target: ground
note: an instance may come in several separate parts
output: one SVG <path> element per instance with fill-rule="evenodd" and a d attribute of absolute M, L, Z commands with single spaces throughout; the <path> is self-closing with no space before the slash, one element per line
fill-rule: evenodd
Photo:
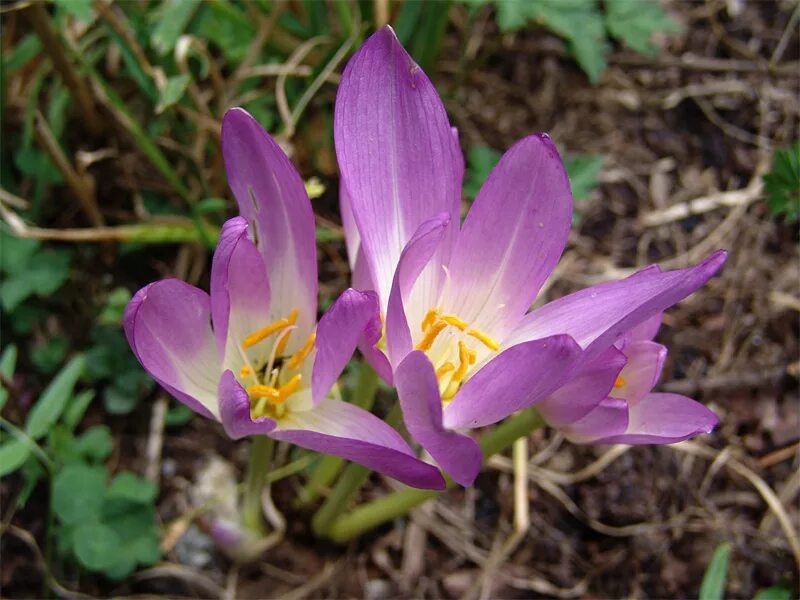
<path fill-rule="evenodd" d="M 454 11 L 438 63 L 429 73 L 443 97 L 464 149 L 483 144 L 502 151 L 528 132 L 548 131 L 562 152 L 604 156 L 600 185 L 577 208 L 569 245 L 540 302 L 593 283 L 618 278 L 655 261 L 669 269 L 694 263 L 718 248 L 727 248 L 731 255 L 721 275 L 666 314 L 659 339 L 670 351 L 660 390 L 689 394 L 718 412 L 722 425 L 712 434 L 675 447 L 589 447 L 572 445 L 551 429 L 531 435 L 528 493 L 531 526 L 508 556 L 497 561 L 502 544 L 512 533 L 513 495 L 510 457 L 491 458 L 472 490 L 453 490 L 411 514 L 341 547 L 312 537 L 308 514 L 292 507 L 295 476 L 276 486 L 274 501 L 288 522 L 285 538 L 253 565 L 237 566 L 204 542 L 204 533 L 194 527 L 170 548 L 164 563 L 116 584 L 91 575 L 61 583 L 91 595 L 151 595 L 205 597 L 466 597 L 694 597 L 716 546 L 725 541 L 733 548 L 725 596 L 745 599 L 785 578 L 797 589 L 798 568 L 790 543 L 797 543 L 800 446 L 798 311 L 798 226 L 770 214 L 760 184 L 775 149 L 788 146 L 798 137 L 799 42 L 790 2 L 731 2 L 671 3 L 669 9 L 686 32 L 660 41 L 664 49 L 651 58 L 617 47 L 598 85 L 591 85 L 556 37 L 537 28 L 501 36 L 489 9 L 468 25 L 463 11 Z M 245 444 L 227 441 L 219 427 L 198 418 L 162 440 L 159 515 L 165 524 L 187 513 L 190 482 L 214 452 L 243 468 Z M 142 265 L 109 249 L 101 264 L 87 265 L 83 289 L 90 294 L 107 274 L 135 289 L 160 275 L 175 272 L 206 284 L 209 259 L 203 249 L 156 247 Z M 143 473 L 147 467 L 145 448 L 152 434 L 147 409 L 130 417 L 111 417 L 97 409 L 86 420 L 109 423 L 118 441 L 112 463 Z M 40 592 L 41 566 L 25 539 L 3 537 L 2 584 L 8 597 L 26 597 Z M 324 151 L 313 156 L 307 132 L 292 140 L 302 175 L 320 175 L 329 189 L 314 205 L 320 223 L 337 230 L 335 167 Z M 347 287 L 348 277 L 343 241 L 337 239 L 320 245 L 322 294 L 330 297 Z M 131 185 L 143 161 L 123 147 L 128 164 L 107 167 L 108 177 L 128 177 L 124 183 L 99 181 L 98 198 Z M 41 540 L 45 500 L 42 496 L 14 515 L 12 523 Z M 84 344 L 88 317 L 74 289 L 75 323 L 55 325 Z M 360 494 L 363 500 L 387 492 L 390 484 L 374 476 Z M 12 477 L 2 483 L 3 503 L 15 494 L 21 482 Z M 73 209 L 45 224 L 69 228 L 76 217 Z M 224 194 L 219 159 L 210 185 Z M 780 55 L 775 54 L 783 35 L 790 35 Z M 319 93 L 331 97 L 336 87 L 328 85 Z M 308 123 L 322 117 L 312 107 Z"/>

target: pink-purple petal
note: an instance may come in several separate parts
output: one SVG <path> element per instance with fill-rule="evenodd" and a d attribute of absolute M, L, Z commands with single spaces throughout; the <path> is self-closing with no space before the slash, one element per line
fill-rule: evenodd
<path fill-rule="evenodd" d="M 404 247 L 421 223 L 442 212 L 449 214 L 454 223 L 458 223 L 463 173 L 463 159 L 444 107 L 433 85 L 400 44 L 391 28 L 387 26 L 374 33 L 354 55 L 345 69 L 337 94 L 334 118 L 334 132 L 337 158 L 366 256 L 384 309 L 389 293 L 396 264 Z M 440 249 L 439 262 L 446 264 L 455 234 L 453 228 Z"/>
<path fill-rule="evenodd" d="M 667 354 L 667 349 L 663 345 L 648 341 L 634 341 L 627 344 L 624 349 L 624 353 L 627 358 L 627 363 L 620 374 L 620 379 L 608 395 L 626 400 L 631 405 L 635 404 L 653 389 L 660 377 Z"/>
<path fill-rule="evenodd" d="M 412 350 L 412 338 L 407 317 L 406 306 L 411 292 L 421 273 L 428 265 L 441 243 L 450 222 L 450 216 L 443 213 L 432 218 L 421 224 L 402 252 L 393 278 L 386 319 L 386 337 L 389 360 L 394 367 Z"/>
<path fill-rule="evenodd" d="M 312 393 L 314 402 L 318 403 L 327 393 L 336 381 L 352 356 L 359 342 L 366 334 L 373 345 L 379 340 L 381 325 L 378 301 L 375 292 L 364 292 L 348 289 L 339 297 L 323 316 L 318 325 L 315 345 L 317 350 L 312 375 Z"/>
<path fill-rule="evenodd" d="M 230 370 L 226 370 L 221 377 L 218 390 L 220 414 L 220 419 L 227 435 L 232 439 L 237 439 L 254 435 L 268 435 L 276 428 L 276 423 L 273 419 L 266 417 L 260 417 L 254 420 L 251 416 L 251 402 L 247 393 Z"/>
<path fill-rule="evenodd" d="M 569 335 L 558 335 L 547 338 L 519 344 L 503 351 L 482 367 L 466 381 L 444 412 L 444 425 L 448 428 L 472 428 L 493 424 L 544 399 L 568 381 L 577 368 L 582 353 L 580 348 Z"/>
<path fill-rule="evenodd" d="M 218 244 L 214 254 L 211 272 L 211 304 L 214 332 L 221 357 L 224 357 L 227 344 L 239 344 L 250 334 L 266 324 L 270 314 L 270 289 L 265 265 L 261 254 L 248 236 L 248 222 L 242 217 L 236 217 L 227 221 L 223 226 Z"/>
<path fill-rule="evenodd" d="M 558 428 L 571 424 L 583 418 L 608 396 L 613 387 L 617 377 L 626 363 L 626 356 L 612 345 L 582 369 L 563 386 L 536 404 L 536 409 L 549 425 Z"/>
<path fill-rule="evenodd" d="M 444 489 L 444 480 L 438 469 L 416 458 L 408 445 L 398 433 L 383 421 L 370 413 L 351 404 L 336 400 L 326 399 L 310 411 L 293 413 L 281 420 L 277 429 L 270 433 L 271 437 L 289 442 L 317 452 L 336 455 L 387 475 L 413 487 L 428 489 Z"/>
<path fill-rule="evenodd" d="M 316 246 L 314 216 L 302 179 L 282 149 L 250 114 L 240 108 L 233 108 L 225 114 L 222 127 L 222 149 L 229 184 L 238 203 L 240 213 L 255 229 L 254 237 L 261 252 L 267 269 L 272 296 L 272 313 L 270 319 L 284 318 L 296 307 L 300 312 L 297 322 L 297 334 L 291 337 L 289 347 L 290 352 L 303 343 L 312 330 L 316 321 L 317 281 Z"/>
<path fill-rule="evenodd" d="M 569 180 L 557 150 L 546 133 L 525 137 L 508 150 L 490 174 L 470 209 L 456 242 L 450 264 L 451 283 L 449 297 L 442 300 L 445 306 L 466 321 L 501 338 L 523 317 L 563 252 L 571 225 L 572 203 Z"/>
<path fill-rule="evenodd" d="M 629 417 L 629 409 L 627 403 L 623 400 L 608 397 L 602 400 L 597 406 L 581 419 L 560 429 L 571 442 L 584 444 L 601 443 L 615 443 L 607 440 L 613 440 L 615 436 L 623 435 L 628 427 Z"/>
<path fill-rule="evenodd" d="M 647 444 L 667 444 L 679 442 L 698 435 L 712 432 L 719 422 L 718 418 L 710 409 L 690 398 L 681 395 L 669 393 L 650 393 L 636 404 L 629 407 L 629 423 L 626 431 L 622 434 L 608 436 L 598 443 L 619 443 L 640 445 Z"/>
<path fill-rule="evenodd" d="M 420 351 L 413 351 L 405 357 L 395 371 L 395 380 L 406 426 L 409 432 L 451 477 L 458 483 L 466 487 L 472 485 L 480 470 L 482 459 L 481 450 L 475 441 L 468 436 L 443 428 L 442 402 L 434 369 L 427 357 Z"/>
<path fill-rule="evenodd" d="M 166 279 L 151 284 L 138 291 L 126 308 L 123 324 L 127 339 L 135 355 L 146 371 L 173 396 L 193 410 L 206 417 L 217 418 L 216 390 L 221 370 L 220 362 L 211 328 L 210 300 L 206 293 L 182 281 L 175 279 Z"/>
<path fill-rule="evenodd" d="M 651 267 L 626 279 L 602 284 L 579 291 L 549 303 L 527 315 L 503 344 L 509 346 L 522 341 L 541 338 L 560 333 L 565 333 L 573 337 L 586 351 L 586 359 L 590 359 L 614 342 L 628 331 L 686 297 L 703 285 L 724 265 L 728 253 L 720 249 L 698 265 L 684 269 L 664 272 Z"/>

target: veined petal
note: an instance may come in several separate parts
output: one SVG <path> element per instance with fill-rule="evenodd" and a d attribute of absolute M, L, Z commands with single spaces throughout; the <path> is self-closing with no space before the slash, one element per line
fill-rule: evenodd
<path fill-rule="evenodd" d="M 242 217 L 236 217 L 224 223 L 212 263 L 211 278 L 211 309 L 217 346 L 225 365 L 232 368 L 241 366 L 242 362 L 240 345 L 248 335 L 264 326 L 270 315 L 270 289 L 265 265 L 261 254 L 247 235 L 249 223 Z"/>
<path fill-rule="evenodd" d="M 450 298 L 444 298 L 443 303 L 448 309 L 476 327 L 501 338 L 514 327 L 529 309 L 540 288 L 555 266 L 564 249 L 571 224 L 572 200 L 569 181 L 562 161 L 555 146 L 545 133 L 524 138 L 508 150 L 486 180 L 468 214 L 456 242 L 450 264 L 451 284 L 448 288 Z"/>
<path fill-rule="evenodd" d="M 667 349 L 663 345 L 648 341 L 634 341 L 627 344 L 624 349 L 624 353 L 627 358 L 627 362 L 613 388 L 607 395 L 626 400 L 630 405 L 634 405 L 652 390 L 660 377 L 667 354 Z"/>
<path fill-rule="evenodd" d="M 375 287 L 368 262 L 361 246 L 361 239 L 355 222 L 349 197 L 344 185 L 340 183 L 340 210 L 349 264 L 352 273 L 351 280 L 354 288 L 363 291 L 375 290 Z"/>
<path fill-rule="evenodd" d="M 567 335 L 557 335 L 548 338 L 523 343 L 507 349 L 486 364 L 466 381 L 444 412 L 444 425 L 448 428 L 473 428 L 493 424 L 516 412 L 541 401 L 564 384 L 575 371 L 582 354 L 580 347 Z"/>
<path fill-rule="evenodd" d="M 216 392 L 221 370 L 220 364 L 210 323 L 210 300 L 206 293 L 178 279 L 166 279 L 151 284 L 138 291 L 126 308 L 123 323 L 127 339 L 136 357 L 148 373 L 173 396 L 203 416 L 217 419 L 218 413 Z"/>
<path fill-rule="evenodd" d="M 608 440 L 625 433 L 629 420 L 629 408 L 627 403 L 623 400 L 608 397 L 604 399 L 593 409 L 580 420 L 560 428 L 562 432 L 571 442 L 584 444 L 593 443 L 615 443 Z"/>
<path fill-rule="evenodd" d="M 658 332 L 662 323 L 663 317 L 663 311 L 657 313 L 633 328 L 630 332 L 630 338 L 633 340 L 649 341 L 654 339 Z"/>
<path fill-rule="evenodd" d="M 466 487 L 472 485 L 481 468 L 482 456 L 480 448 L 472 438 L 454 431 L 449 431 L 444 428 L 442 420 L 442 402 L 434 369 L 427 357 L 420 351 L 414 351 L 406 356 L 395 371 L 395 380 L 406 426 L 409 432 L 451 477 L 461 485 Z"/>
<path fill-rule="evenodd" d="M 264 317 L 270 322 L 285 317 L 296 307 L 299 311 L 296 334 L 291 336 L 287 351 L 293 352 L 301 345 L 316 324 L 317 274 L 314 216 L 302 179 L 281 148 L 251 115 L 241 108 L 233 108 L 224 115 L 222 130 L 222 150 L 230 187 L 236 197 L 241 215 L 256 229 L 251 232 L 264 259 L 272 293 L 271 314 Z"/>
<path fill-rule="evenodd" d="M 564 385 L 536 404 L 536 409 L 550 426 L 560 428 L 582 419 L 608 396 L 627 360 L 625 354 L 611 346 L 581 370 Z"/>
<path fill-rule="evenodd" d="M 265 417 L 261 417 L 253 420 L 251 416 L 251 402 L 247 393 L 230 370 L 226 370 L 221 377 L 218 390 L 220 407 L 220 419 L 227 434 L 232 440 L 253 435 L 268 435 L 276 426 L 275 420 Z"/>
<path fill-rule="evenodd" d="M 656 444 L 667 444 L 679 442 L 704 433 L 709 433 L 715 428 L 719 421 L 718 417 L 710 410 L 703 405 L 685 396 L 669 393 L 650 393 L 635 405 L 629 405 L 629 422 L 625 433 L 606 437 L 593 443 Z"/>
<path fill-rule="evenodd" d="M 527 315 L 504 342 L 502 346 L 510 346 L 526 340 L 537 339 L 560 333 L 570 334 L 586 351 L 585 358 L 590 360 L 629 330 L 681 300 L 706 283 L 725 263 L 728 253 L 720 249 L 698 265 L 684 269 L 664 272 L 651 267 L 622 280 L 600 284 L 574 293 L 549 303 Z"/>
<path fill-rule="evenodd" d="M 444 213 L 423 222 L 403 250 L 394 275 L 386 319 L 386 336 L 388 355 L 392 366 L 396 367 L 399 363 L 412 349 L 412 338 L 408 322 L 408 312 L 417 318 L 411 322 L 421 322 L 422 316 L 429 305 L 416 306 L 414 312 L 405 307 L 413 288 L 420 274 L 428 265 L 441 243 L 450 222 L 450 216 Z"/>
<path fill-rule="evenodd" d="M 413 487 L 429 489 L 444 489 L 444 481 L 439 470 L 415 457 L 410 448 L 400 435 L 387 424 L 370 413 L 352 404 L 332 399 L 326 399 L 310 411 L 290 413 L 280 421 L 277 429 L 270 433 L 271 437 L 287 441 L 318 452 L 337 455 L 394 478 Z"/>
<path fill-rule="evenodd" d="M 338 378 L 353 354 L 359 341 L 366 335 L 370 338 L 364 342 L 375 344 L 380 337 L 381 324 L 377 295 L 373 292 L 364 292 L 348 289 L 340 296 L 322 317 L 317 328 L 316 343 L 316 354 L 312 378 L 312 391 L 314 402 L 318 404 Z"/>
<path fill-rule="evenodd" d="M 345 69 L 337 94 L 334 119 L 334 133 L 337 157 L 364 250 L 385 312 L 393 275 L 402 250 L 420 225 L 426 220 L 442 212 L 449 214 L 454 224 L 458 222 L 464 164 L 457 139 L 453 134 L 443 105 L 432 83 L 401 46 L 391 28 L 387 26 L 374 33 L 354 55 Z M 455 232 L 453 227 L 440 250 L 439 264 L 447 264 Z M 430 277 L 441 278 L 443 273 L 431 272 Z"/>

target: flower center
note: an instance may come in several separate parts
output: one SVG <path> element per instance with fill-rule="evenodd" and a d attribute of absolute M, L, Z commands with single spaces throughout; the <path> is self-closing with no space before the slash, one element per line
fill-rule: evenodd
<path fill-rule="evenodd" d="M 421 322 L 423 337 L 415 348 L 426 353 L 434 365 L 441 395 L 445 404 L 449 403 L 456 394 L 467 376 L 472 365 L 476 364 L 478 353 L 471 345 L 477 341 L 492 353 L 499 350 L 500 344 L 488 334 L 471 326 L 456 315 L 443 313 L 437 308 L 431 308 Z"/>
<path fill-rule="evenodd" d="M 261 417 L 279 418 L 285 415 L 288 408 L 286 402 L 292 395 L 303 387 L 303 374 L 299 373 L 306 359 L 314 349 L 316 334 L 312 333 L 300 349 L 288 356 L 284 353 L 298 316 L 299 310 L 295 309 L 285 318 L 279 319 L 247 335 L 241 345 L 242 355 L 244 363 L 239 372 L 239 378 L 251 400 L 251 418 L 255 419 Z M 270 337 L 274 336 L 268 358 L 259 366 L 254 366 L 248 358 L 246 351 Z"/>

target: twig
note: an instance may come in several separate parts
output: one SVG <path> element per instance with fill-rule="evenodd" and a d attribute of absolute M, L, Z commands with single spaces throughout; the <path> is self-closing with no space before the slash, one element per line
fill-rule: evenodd
<path fill-rule="evenodd" d="M 41 112 L 37 110 L 35 114 L 35 127 L 34 132 L 37 140 L 47 154 L 53 161 L 59 171 L 64 177 L 68 185 L 79 201 L 84 212 L 92 224 L 99 227 L 104 225 L 104 220 L 97 204 L 93 182 L 76 171 L 64 153 Z"/>
<path fill-rule="evenodd" d="M 282 595 L 282 600 L 301 600 L 310 595 L 328 582 L 336 572 L 338 567 L 338 563 L 326 563 L 321 572 L 313 577 L 306 583 L 291 591 Z"/>
<path fill-rule="evenodd" d="M 742 205 L 747 205 L 760 198 L 763 189 L 762 172 L 757 172 L 745 188 L 723 192 L 697 198 L 693 200 L 674 205 L 662 211 L 657 211 L 646 214 L 641 217 L 641 222 L 646 228 L 665 224 L 681 220 L 693 215 L 703 214 L 722 207 L 734 207 Z"/>
<path fill-rule="evenodd" d="M 151 415 L 148 438 L 146 448 L 146 458 L 147 462 L 145 472 L 145 477 L 157 486 L 159 485 L 159 476 L 161 468 L 161 457 L 163 445 L 163 434 L 168 401 L 165 395 L 159 394 L 154 403 Z"/>
<path fill-rule="evenodd" d="M 793 457 L 800 451 L 800 442 L 794 443 L 774 451 L 758 459 L 759 466 L 763 468 L 768 468 L 783 461 Z"/>
<path fill-rule="evenodd" d="M 23 11 L 51 60 L 75 99 L 83 121 L 93 135 L 98 135 L 103 129 L 91 95 L 88 87 L 68 59 L 68 55 L 58 33 L 52 28 L 45 2 L 33 2 Z"/>
<path fill-rule="evenodd" d="M 731 458 L 726 462 L 725 466 L 746 479 L 759 493 L 780 524 L 792 550 L 798 568 L 800 568 L 800 541 L 789 516 L 781 501 L 769 485 L 758 475 L 738 460 Z M 693 455 L 713 460 L 718 452 L 694 442 L 688 441 L 669 446 L 670 448 Z"/>

